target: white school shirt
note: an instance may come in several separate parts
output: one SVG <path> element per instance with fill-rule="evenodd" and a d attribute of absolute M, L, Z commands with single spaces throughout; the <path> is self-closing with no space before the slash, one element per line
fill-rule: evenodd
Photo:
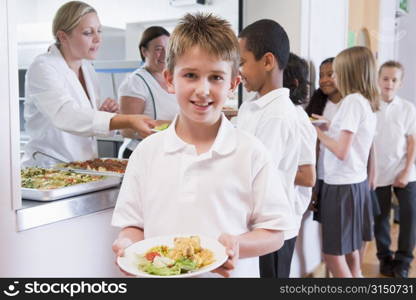
<path fill-rule="evenodd" d="M 257 228 L 283 231 L 294 227 L 291 208 L 281 185 L 281 180 L 276 172 L 269 154 L 257 139 L 235 128 L 223 115 L 220 128 L 212 147 L 208 152 L 198 155 L 194 146 L 186 143 L 177 136 L 175 129 L 176 119 L 168 129 L 150 136 L 143 140 L 131 155 L 125 174 L 112 219 L 112 225 L 120 227 L 133 226 L 143 228 L 145 238 L 189 232 L 216 238 L 222 233 L 239 235 Z M 258 256 L 239 260 L 231 276 L 236 277 L 259 277 Z"/>
<path fill-rule="evenodd" d="M 145 101 L 145 106 L 143 114 L 148 116 L 153 119 L 155 119 L 155 108 L 156 110 L 156 119 L 161 120 L 173 120 L 175 116 L 179 111 L 179 107 L 175 95 L 171 94 L 164 90 L 153 76 L 145 68 L 139 68 L 124 78 L 118 90 L 119 97 L 126 96 L 139 98 Z M 128 146 L 129 149 L 134 150 L 137 146 L 139 142 L 137 140 L 133 140 Z M 143 81 L 138 75 L 142 76 L 146 82 Z M 154 101 L 155 107 L 153 106 L 152 95 Z M 149 88 L 145 85 L 148 84 Z M 150 94 L 149 87 L 151 91 Z"/>
<path fill-rule="evenodd" d="M 312 124 L 309 117 L 302 107 L 299 105 L 296 107 L 301 126 L 300 127 L 300 137 L 301 144 L 300 149 L 300 153 L 298 165 L 300 166 L 305 165 L 311 165 L 315 166 L 316 160 L 316 151 L 317 133 L 315 128 Z M 307 187 L 295 185 L 295 194 L 297 198 L 295 209 L 296 214 L 297 218 L 297 222 L 301 223 L 303 215 L 307 209 L 311 200 L 312 192 L 312 187 Z"/>
<path fill-rule="evenodd" d="M 376 182 L 377 186 L 383 186 L 392 185 L 396 177 L 404 168 L 406 163 L 407 147 L 407 136 L 416 134 L 416 109 L 412 103 L 397 96 L 389 103 L 384 102 L 386 101 L 381 101 L 380 110 L 376 113 L 377 119 L 377 133 L 375 138 L 376 162 Z M 409 176 L 409 183 L 416 180 L 415 167 L 413 163 Z"/>
<path fill-rule="evenodd" d="M 325 167 L 324 176 L 324 182 L 328 184 L 351 184 L 363 182 L 367 177 L 367 166 L 370 149 L 374 139 L 376 128 L 376 115 L 372 110 L 368 100 L 358 93 L 354 93 L 346 96 L 342 101 L 340 106 L 331 123 L 328 134 L 332 138 L 338 140 L 340 134 L 342 130 L 349 131 L 354 134 L 352 144 L 347 158 L 343 161 L 339 159 L 330 151 L 326 147 L 325 151 L 324 162 Z"/>
<path fill-rule="evenodd" d="M 48 52 L 37 57 L 28 69 L 26 74 L 25 89 L 26 98 L 25 102 L 24 113 L 26 124 L 26 131 L 29 136 L 29 140 L 25 147 L 25 152 L 21 162 L 23 166 L 35 165 L 36 161 L 31 156 L 36 151 L 40 151 L 62 160 L 71 161 L 92 159 L 98 157 L 97 142 L 95 136 L 110 136 L 110 120 L 116 114 L 96 110 L 100 107 L 99 84 L 95 72 L 90 62 L 84 60 L 81 66 L 88 93 L 88 98 L 77 76 L 69 67 L 57 47 L 53 44 Z M 56 163 L 56 161 L 44 159 L 44 163 Z"/>
<path fill-rule="evenodd" d="M 294 183 L 298 165 L 300 149 L 300 138 L 298 114 L 296 108 L 289 97 L 289 89 L 285 88 L 281 88 L 272 91 L 257 99 L 250 100 L 242 104 L 239 110 L 237 118 L 237 128 L 244 130 L 256 136 L 266 147 L 270 151 L 276 167 L 280 171 L 284 181 L 284 188 L 289 199 L 295 211 L 297 199 L 294 192 Z M 285 239 L 291 239 L 297 235 L 299 227 L 291 232 L 285 232 Z"/>
<path fill-rule="evenodd" d="M 341 101 L 337 102 L 339 103 L 334 103 L 332 102 L 328 99 L 325 106 L 323 113 L 323 117 L 331 122 L 340 105 Z M 323 180 L 324 178 L 324 159 L 325 147 L 323 143 L 319 143 L 319 155 L 317 165 L 317 175 L 318 179 Z"/>

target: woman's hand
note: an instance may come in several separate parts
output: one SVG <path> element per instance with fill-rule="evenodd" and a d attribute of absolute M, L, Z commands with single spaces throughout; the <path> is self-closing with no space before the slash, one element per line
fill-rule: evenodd
<path fill-rule="evenodd" d="M 103 103 L 99 109 L 100 111 L 104 111 L 114 113 L 119 113 L 119 106 L 117 102 L 114 99 L 110 98 L 106 98 Z"/>
<path fill-rule="evenodd" d="M 225 246 L 228 257 L 227 261 L 221 266 L 213 271 L 214 272 L 219 274 L 223 276 L 224 277 L 230 277 L 232 269 L 233 270 L 234 269 L 239 258 L 239 245 L 238 238 L 235 236 L 227 234 L 221 234 L 221 235 L 218 239 L 219 242 Z"/>
<path fill-rule="evenodd" d="M 145 115 L 127 115 L 131 118 L 130 123 L 130 128 L 136 131 L 138 134 L 140 138 L 144 138 L 154 133 L 152 130 L 158 124 L 156 121 Z"/>

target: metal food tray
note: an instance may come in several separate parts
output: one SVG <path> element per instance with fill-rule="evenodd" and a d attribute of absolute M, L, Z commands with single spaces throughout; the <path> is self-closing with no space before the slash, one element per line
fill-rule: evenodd
<path fill-rule="evenodd" d="M 53 168 L 58 170 L 67 171 L 71 171 L 83 174 L 93 175 L 104 176 L 113 176 L 117 177 L 122 178 L 124 177 L 124 173 L 113 172 L 109 171 L 98 171 L 86 169 L 72 168 L 65 168 L 61 166 L 64 164 L 58 164 L 53 167 Z M 119 160 L 124 160 L 128 161 L 128 159 L 107 158 L 106 158 L 100 158 L 104 160 L 108 159 Z"/>
<path fill-rule="evenodd" d="M 119 185 L 121 181 L 121 177 L 111 176 L 107 176 L 101 180 L 84 183 L 77 184 L 61 188 L 53 189 L 43 189 L 21 188 L 22 198 L 28 200 L 47 201 L 51 201 L 65 198 L 78 195 L 101 190 Z"/>

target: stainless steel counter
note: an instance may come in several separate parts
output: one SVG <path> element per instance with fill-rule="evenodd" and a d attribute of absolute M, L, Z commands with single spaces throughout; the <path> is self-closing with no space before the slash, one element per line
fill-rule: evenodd
<path fill-rule="evenodd" d="M 45 202 L 22 200 L 22 208 L 17 211 L 17 230 L 21 231 L 48 224 L 90 214 L 107 209 L 112 209 L 115 205 L 119 191 L 119 187 L 109 189 L 68 198 L 49 202 Z"/>

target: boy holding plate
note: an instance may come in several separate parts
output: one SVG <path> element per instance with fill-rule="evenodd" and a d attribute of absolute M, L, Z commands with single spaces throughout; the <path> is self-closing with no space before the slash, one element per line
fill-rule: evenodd
<path fill-rule="evenodd" d="M 176 94 L 180 112 L 169 128 L 146 139 L 135 150 L 130 158 L 111 224 L 123 228 L 112 247 L 117 256 L 122 255 L 125 248 L 132 243 L 151 237 L 191 232 L 218 239 L 226 248 L 228 260 L 214 272 L 226 277 L 259 277 L 258 256 L 275 251 L 283 245 L 283 231 L 293 229 L 292 217 L 293 212 L 282 186 L 281 180 L 266 149 L 256 138 L 233 127 L 221 111 L 225 101 L 238 85 L 239 47 L 237 39 L 228 22 L 211 15 L 187 14 L 175 29 L 169 41 L 166 76 L 169 91 Z"/>

